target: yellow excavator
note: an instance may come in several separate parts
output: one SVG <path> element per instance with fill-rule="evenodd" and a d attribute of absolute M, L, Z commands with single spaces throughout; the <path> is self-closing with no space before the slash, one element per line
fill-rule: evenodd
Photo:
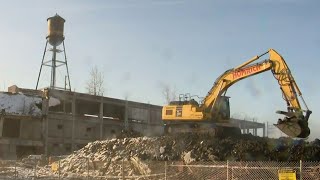
<path fill-rule="evenodd" d="M 179 100 L 170 102 L 168 105 L 163 106 L 162 111 L 162 117 L 165 127 L 165 133 L 169 134 L 185 132 L 205 132 L 212 133 L 215 135 L 234 135 L 241 134 L 240 128 L 234 123 L 232 123 L 230 116 L 230 112 L 229 97 L 225 95 L 229 87 L 241 80 L 270 70 L 275 78 L 277 80 L 287 106 L 287 111 L 276 111 L 277 113 L 286 116 L 281 119 L 280 117 L 275 125 L 275 126 L 288 136 L 294 138 L 307 138 L 310 134 L 310 130 L 308 126 L 309 117 L 312 112 L 308 108 L 300 90 L 294 79 L 290 70 L 282 56 L 273 49 L 269 49 L 268 51 L 259 56 L 256 56 L 240 65 L 234 68 L 228 70 L 218 77 L 213 86 L 204 99 L 200 102 L 194 100 L 191 96 L 183 95 L 179 97 Z M 268 53 L 270 58 L 254 64 L 252 63 Z M 298 99 L 300 97 L 306 109 L 302 109 L 301 105 Z"/>

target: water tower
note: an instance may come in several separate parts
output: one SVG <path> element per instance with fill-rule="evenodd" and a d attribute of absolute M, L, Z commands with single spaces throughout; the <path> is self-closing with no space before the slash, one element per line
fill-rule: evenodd
<path fill-rule="evenodd" d="M 51 74 L 50 89 L 62 89 L 71 91 L 70 79 L 69 74 L 65 49 L 64 39 L 65 41 L 64 32 L 64 27 L 65 19 L 64 19 L 57 14 L 56 15 L 47 19 L 48 25 L 48 33 L 46 38 L 46 42 L 44 51 L 41 65 L 37 82 L 36 89 L 38 89 L 39 82 L 43 66 L 50 67 L 51 69 Z M 64 87 L 58 87 L 56 81 L 56 71 L 58 67 L 65 67 L 66 69 L 66 75 L 64 78 Z M 48 51 L 51 52 L 52 56 L 49 60 L 45 60 L 46 54 Z M 61 60 L 57 59 L 57 55 L 61 53 L 63 53 L 63 60 Z M 58 49 L 62 45 L 63 50 Z M 49 46 L 51 45 L 52 46 L 48 48 L 48 44 L 49 42 Z"/>

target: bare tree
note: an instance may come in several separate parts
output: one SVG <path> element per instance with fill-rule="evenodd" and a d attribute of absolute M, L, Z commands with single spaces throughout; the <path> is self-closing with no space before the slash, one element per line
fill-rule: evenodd
<path fill-rule="evenodd" d="M 103 74 L 99 71 L 97 66 L 95 66 L 91 69 L 90 73 L 90 77 L 87 83 L 87 84 L 86 88 L 88 93 L 94 95 L 102 96 L 104 92 L 104 83 Z"/>
<path fill-rule="evenodd" d="M 176 100 L 177 96 L 176 94 L 176 90 L 169 85 L 167 84 L 162 83 L 161 85 L 162 91 L 162 93 L 164 97 L 167 104 L 168 104 L 172 101 Z"/>

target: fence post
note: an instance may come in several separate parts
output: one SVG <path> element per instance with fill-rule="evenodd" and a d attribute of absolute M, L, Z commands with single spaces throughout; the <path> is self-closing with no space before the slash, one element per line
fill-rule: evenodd
<path fill-rule="evenodd" d="M 122 159 L 122 179 L 124 180 L 125 179 L 124 170 L 124 159 Z"/>
<path fill-rule="evenodd" d="M 89 179 L 89 158 L 87 158 L 87 179 Z"/>
<path fill-rule="evenodd" d="M 232 166 L 231 169 L 231 179 L 233 180 L 234 178 L 233 172 L 234 168 Z"/>
<path fill-rule="evenodd" d="M 165 170 L 164 168 L 165 172 L 164 171 L 165 174 L 165 180 L 167 180 L 167 161 L 165 161 Z"/>
<path fill-rule="evenodd" d="M 227 180 L 229 180 L 229 161 L 227 159 Z"/>
<path fill-rule="evenodd" d="M 37 174 L 36 173 L 37 163 L 35 163 L 34 170 L 34 179 L 37 179 L 37 176 L 36 178 Z"/>
<path fill-rule="evenodd" d="M 17 179 L 17 170 L 16 169 L 17 165 L 16 164 L 17 164 L 17 160 L 15 160 L 15 167 L 14 166 L 15 170 L 15 174 L 14 172 L 15 175 L 15 179 Z"/>
<path fill-rule="evenodd" d="M 303 176 L 302 178 L 302 160 L 300 160 L 300 180 L 302 180 Z"/>
<path fill-rule="evenodd" d="M 60 172 L 61 174 L 60 169 L 60 159 L 59 157 L 58 164 L 58 176 L 59 180 L 60 180 L 60 174 L 61 176 Z"/>

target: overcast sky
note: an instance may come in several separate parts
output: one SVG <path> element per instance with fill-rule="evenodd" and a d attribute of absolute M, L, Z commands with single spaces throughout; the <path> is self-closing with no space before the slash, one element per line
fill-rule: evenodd
<path fill-rule="evenodd" d="M 165 100 L 162 94 L 163 84 L 176 89 L 178 93 L 190 93 L 194 95 L 205 96 L 212 86 L 217 77 L 227 69 L 232 68 L 257 55 L 264 53 L 270 48 L 276 49 L 286 60 L 298 84 L 309 107 L 313 112 L 310 119 L 311 131 L 311 138 L 319 137 L 320 117 L 317 104 L 320 102 L 318 72 L 319 74 L 319 60 L 318 56 L 320 41 L 319 31 L 320 25 L 319 1 L 280 0 L 276 1 L 266 0 L 219 1 L 195 0 L 133 0 L 121 1 L 117 0 L 91 1 L 40 1 L 12 1 L 1 1 L 0 13 L 1 17 L 0 40 L 1 69 L 0 74 L 0 89 L 5 91 L 10 84 L 25 88 L 35 88 L 46 40 L 47 30 L 47 18 L 57 13 L 65 19 L 65 42 L 71 81 L 72 90 L 79 92 L 85 92 L 85 84 L 88 79 L 90 70 L 93 66 L 98 66 L 104 75 L 106 96 L 123 99 L 127 96 L 129 100 L 161 105 L 165 104 Z M 280 115 L 276 114 L 275 110 L 286 110 L 286 105 L 282 98 L 278 84 L 270 71 L 244 80 L 230 87 L 227 94 L 231 97 L 231 107 L 232 115 L 242 118 L 246 116 L 255 118 L 260 122 L 276 123 Z M 44 67 L 39 86 L 48 86 L 50 81 L 49 70 Z M 58 75 L 63 75 L 65 69 L 59 68 Z M 58 83 L 63 82 L 64 78 L 59 78 Z M 265 55 L 262 60 L 269 58 Z"/>

